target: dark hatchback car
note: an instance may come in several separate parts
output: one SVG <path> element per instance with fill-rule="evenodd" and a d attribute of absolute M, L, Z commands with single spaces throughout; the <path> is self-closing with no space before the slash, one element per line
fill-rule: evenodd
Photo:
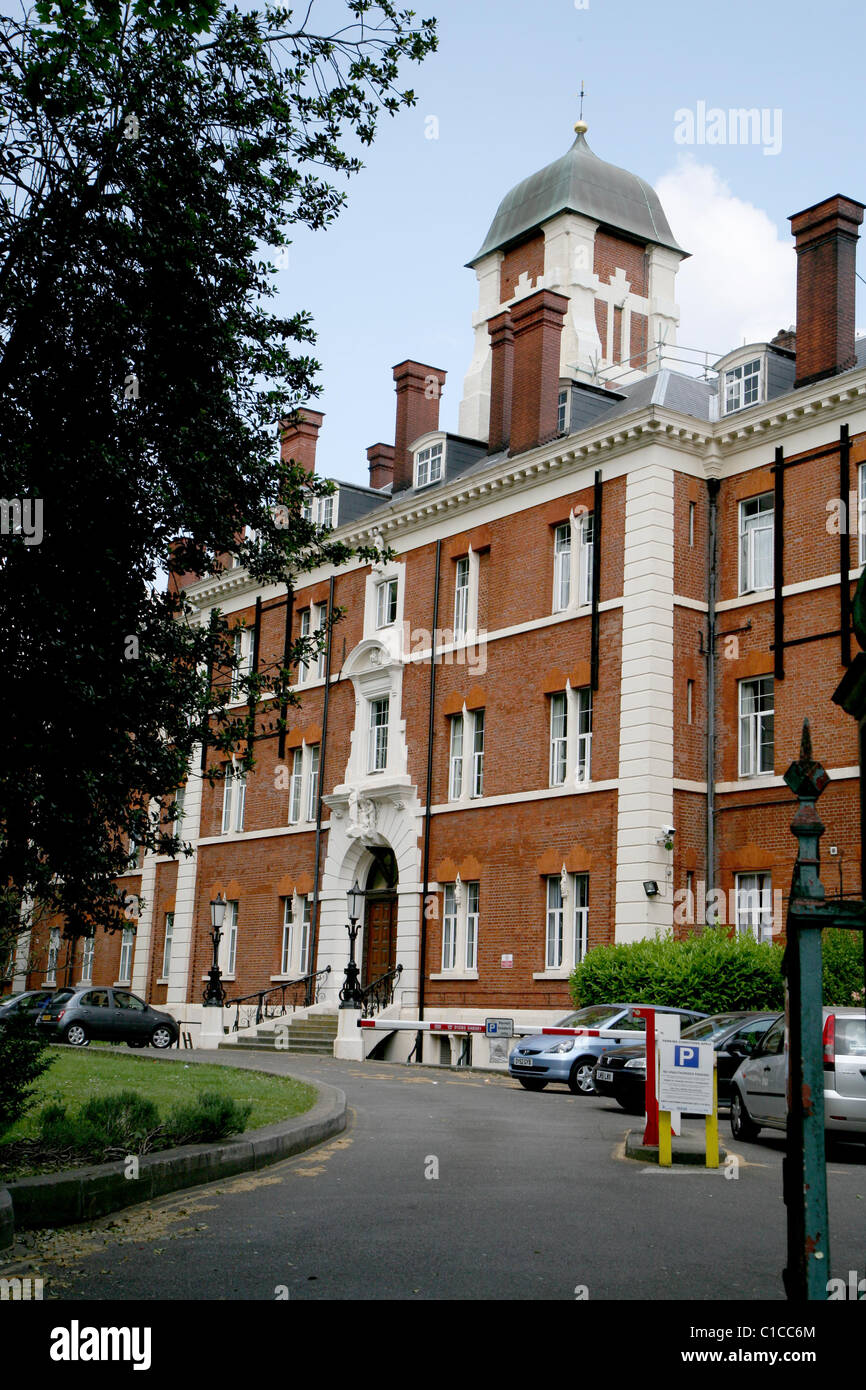
<path fill-rule="evenodd" d="M 51 988 L 33 990 L 20 992 L 6 997 L 0 1001 L 0 1024 L 8 1020 L 18 1021 L 34 1026 L 42 1011 L 57 991 Z"/>
<path fill-rule="evenodd" d="M 717 1056 L 718 1096 L 720 1104 L 730 1104 L 731 1080 L 744 1058 L 751 1055 L 772 1023 L 778 1018 L 778 1011 L 768 1012 L 741 1011 L 710 1016 L 682 1030 L 681 1038 L 712 1043 Z M 643 1114 L 645 1110 L 646 1048 L 642 1045 L 617 1049 L 601 1055 L 594 1071 L 594 1081 L 599 1095 L 613 1097 L 623 1109 L 632 1114 Z"/>
<path fill-rule="evenodd" d="M 134 1048 L 150 1045 L 162 1049 L 170 1047 L 177 1041 L 179 1028 L 171 1015 L 156 1010 L 127 990 L 107 987 L 77 989 L 62 999 L 53 1001 L 50 1007 L 43 1012 L 38 1021 L 38 1030 L 51 1040 L 65 1042 L 75 1046 L 84 1046 L 91 1040 L 125 1043 Z"/>

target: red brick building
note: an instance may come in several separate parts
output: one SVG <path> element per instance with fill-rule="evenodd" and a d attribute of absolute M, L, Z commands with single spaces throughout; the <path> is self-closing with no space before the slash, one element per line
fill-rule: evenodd
<path fill-rule="evenodd" d="M 297 676 L 301 705 L 284 740 L 261 718 L 254 771 L 211 787 L 194 759 L 185 789 L 183 833 L 196 848 L 191 859 L 146 858 L 125 886 L 144 900 L 141 918 L 126 942 L 98 937 L 92 960 L 73 962 L 72 979 L 126 980 L 151 1002 L 195 1022 L 210 958 L 209 901 L 220 891 L 229 901 L 220 958 L 230 995 L 243 995 L 332 966 L 315 1009 L 334 1013 L 347 956 L 346 893 L 356 879 L 368 892 L 359 952 L 364 983 L 401 964 L 392 1012 L 465 1021 L 504 1011 L 524 1021 L 551 1020 L 569 1007 L 568 974 L 587 949 L 716 918 L 762 935 L 781 930 L 795 844 L 789 830 L 793 804 L 781 775 L 796 752 L 804 714 L 832 781 L 822 801 L 826 881 L 859 882 L 855 725 L 830 700 L 851 655 L 849 603 L 866 551 L 866 340 L 854 341 L 854 251 L 864 205 L 837 195 L 791 218 L 797 254 L 797 328 L 729 352 L 703 380 L 663 365 L 676 341 L 675 277 L 682 257 L 655 192 L 640 179 L 595 157 L 581 127 L 569 152 L 507 194 L 472 265 L 480 291 L 457 434 L 438 429 L 445 370 L 408 360 L 394 368 L 397 402 L 393 441 L 368 447 L 370 488 L 341 483 L 322 518 L 351 544 L 377 540 L 396 552 L 390 562 L 311 574 L 288 598 L 292 634 L 316 630 L 331 604 L 345 609 L 326 656 Z M 282 651 L 288 614 L 286 586 L 260 587 L 239 567 L 186 587 L 201 619 L 216 605 L 239 625 L 242 650 L 257 665 Z M 312 470 L 322 415 L 312 410 L 282 448 Z M 45 941 L 33 985 L 52 967 Z M 393 1041 L 393 1055 L 406 1055 L 406 1033 Z"/>

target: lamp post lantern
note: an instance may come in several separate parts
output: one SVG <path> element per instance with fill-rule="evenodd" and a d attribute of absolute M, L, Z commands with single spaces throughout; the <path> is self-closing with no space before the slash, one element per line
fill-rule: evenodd
<path fill-rule="evenodd" d="M 219 894 L 210 904 L 211 914 L 211 935 L 213 946 L 213 959 L 203 997 L 204 1006 L 221 1007 L 225 1000 L 226 992 L 221 979 L 221 972 L 218 961 L 219 948 L 227 903 L 223 895 Z"/>
<path fill-rule="evenodd" d="M 356 879 L 352 888 L 347 891 L 347 908 L 349 919 L 347 927 L 350 944 L 349 960 L 345 968 L 345 980 L 339 994 L 341 1009 L 351 1008 L 360 1009 L 363 1003 L 363 996 L 359 980 L 359 972 L 355 957 L 355 943 L 360 928 L 358 924 L 362 913 L 365 896 Z"/>

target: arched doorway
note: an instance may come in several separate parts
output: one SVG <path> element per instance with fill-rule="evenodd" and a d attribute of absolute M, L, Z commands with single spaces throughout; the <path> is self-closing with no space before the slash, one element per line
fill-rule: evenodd
<path fill-rule="evenodd" d="M 365 889 L 365 916 L 361 973 L 361 986 L 366 986 L 394 968 L 396 963 L 397 913 L 397 894 L 398 870 L 393 852 L 388 848 L 375 847 L 371 849 L 373 860 L 368 872 Z"/>

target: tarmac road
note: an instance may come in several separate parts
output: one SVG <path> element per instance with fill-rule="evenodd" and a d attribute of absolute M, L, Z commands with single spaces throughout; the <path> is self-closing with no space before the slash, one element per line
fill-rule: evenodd
<path fill-rule="evenodd" d="M 622 1157 L 624 1133 L 640 1123 L 606 1100 L 575 1097 L 558 1087 L 530 1094 L 506 1077 L 271 1053 L 226 1053 L 182 1054 L 186 1061 L 246 1066 L 340 1086 L 349 1096 L 350 1126 L 339 1138 L 266 1170 L 142 1204 L 87 1227 L 32 1235 L 0 1273 L 36 1273 L 44 1277 L 46 1300 L 350 1300 L 364 1299 L 575 1300 L 782 1300 L 786 1213 L 781 1198 L 781 1135 L 733 1145 L 725 1118 L 721 1141 L 740 1158 L 737 1179 L 698 1169 L 659 1170 Z M 866 1254 L 866 1145 L 848 1145 L 829 1161 L 832 1275 L 864 1274 Z"/>

